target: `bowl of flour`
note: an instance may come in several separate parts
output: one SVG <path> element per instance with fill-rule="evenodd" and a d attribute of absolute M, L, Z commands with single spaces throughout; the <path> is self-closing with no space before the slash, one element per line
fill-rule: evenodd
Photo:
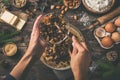
<path fill-rule="evenodd" d="M 82 2 L 86 9 L 90 11 L 91 12 L 100 14 L 108 12 L 113 6 L 115 2 L 115 0 L 82 0 Z"/>

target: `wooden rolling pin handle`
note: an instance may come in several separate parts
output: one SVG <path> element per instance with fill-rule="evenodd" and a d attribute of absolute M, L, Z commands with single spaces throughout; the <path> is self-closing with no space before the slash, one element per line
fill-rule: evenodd
<path fill-rule="evenodd" d="M 97 20 L 96 22 L 88 27 L 89 30 L 100 24 Z"/>
<path fill-rule="evenodd" d="M 100 24 L 103 24 L 108 21 L 112 19 L 116 16 L 120 14 L 120 7 L 119 7 L 110 13 L 98 18 L 99 19 L 97 19 Z"/>

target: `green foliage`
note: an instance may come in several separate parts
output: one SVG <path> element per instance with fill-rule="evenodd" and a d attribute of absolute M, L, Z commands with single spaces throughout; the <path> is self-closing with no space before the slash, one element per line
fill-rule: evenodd
<path fill-rule="evenodd" d="M 113 64 L 110 62 L 106 61 L 102 62 L 104 61 L 98 61 L 99 66 L 104 69 L 110 69 L 114 68 Z"/>
<path fill-rule="evenodd" d="M 3 3 L 8 7 L 10 7 L 10 0 L 2 0 Z"/>
<path fill-rule="evenodd" d="M 19 33 L 21 32 L 18 31 L 12 31 L 8 34 L 0 33 L 0 43 L 13 42 L 16 40 L 10 39 L 10 38 L 18 34 Z"/>
<path fill-rule="evenodd" d="M 102 78 L 109 79 L 107 78 L 112 78 L 116 76 L 119 77 L 120 73 L 120 68 L 119 67 L 112 64 L 111 62 L 107 61 L 98 61 L 99 67 L 101 67 L 102 71 Z"/>
<path fill-rule="evenodd" d="M 58 4 L 62 4 L 63 2 L 63 0 L 58 0 Z"/>
<path fill-rule="evenodd" d="M 4 33 L 0 32 L 0 37 L 5 35 L 4 34 Z"/>
<path fill-rule="evenodd" d="M 8 39 L 0 41 L 0 45 L 2 43 L 14 42 L 17 42 L 17 40 L 13 39 Z"/>

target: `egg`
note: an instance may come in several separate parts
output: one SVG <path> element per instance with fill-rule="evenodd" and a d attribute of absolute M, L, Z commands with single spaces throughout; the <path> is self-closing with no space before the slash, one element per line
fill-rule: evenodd
<path fill-rule="evenodd" d="M 105 36 L 105 32 L 106 33 L 104 28 L 99 27 L 99 29 L 98 27 L 95 31 L 95 34 L 96 36 L 101 38 Z"/>
<path fill-rule="evenodd" d="M 120 17 L 116 19 L 114 23 L 116 26 L 120 27 Z"/>
<path fill-rule="evenodd" d="M 106 31 L 111 33 L 115 31 L 116 29 L 115 25 L 111 22 L 110 22 L 105 25 L 105 29 Z"/>
<path fill-rule="evenodd" d="M 113 43 L 112 39 L 108 36 L 107 36 L 103 38 L 102 38 L 101 42 L 104 47 L 110 47 L 114 44 Z"/>
<path fill-rule="evenodd" d="M 114 32 L 113 34 L 112 32 L 112 37 L 111 37 L 114 42 L 120 42 L 120 33 L 118 32 Z"/>

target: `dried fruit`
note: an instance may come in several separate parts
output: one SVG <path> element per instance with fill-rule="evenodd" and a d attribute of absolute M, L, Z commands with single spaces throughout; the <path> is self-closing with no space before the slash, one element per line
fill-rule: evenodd
<path fill-rule="evenodd" d="M 58 9 L 60 9 L 62 7 L 58 5 L 58 6 L 55 7 Z"/>
<path fill-rule="evenodd" d="M 66 12 L 63 10 L 62 9 L 61 14 L 64 14 Z"/>
<path fill-rule="evenodd" d="M 65 9 L 65 12 L 68 11 L 68 7 L 65 7 L 64 11 Z"/>

